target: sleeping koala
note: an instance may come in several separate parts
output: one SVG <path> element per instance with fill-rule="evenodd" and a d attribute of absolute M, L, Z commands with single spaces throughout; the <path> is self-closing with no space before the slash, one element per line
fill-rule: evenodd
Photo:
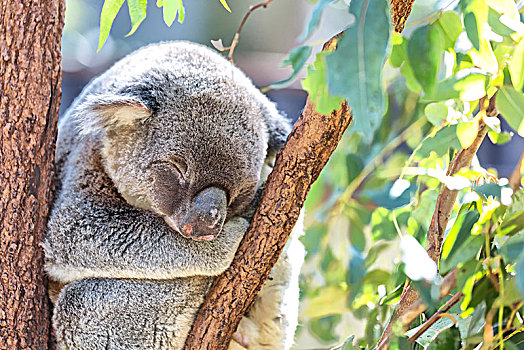
<path fill-rule="evenodd" d="M 290 126 L 267 98 L 259 92 L 242 72 L 218 54 L 200 45 L 184 42 L 169 42 L 148 46 L 124 58 L 88 85 L 60 121 L 56 155 L 57 173 L 55 201 L 43 244 L 50 283 L 50 296 L 55 304 L 53 322 L 58 349 L 181 349 L 194 319 L 214 276 L 221 274 L 230 264 L 256 207 L 257 197 L 276 152 L 285 142 Z M 229 349 L 287 349 L 292 345 L 298 310 L 298 273 L 304 257 L 303 247 L 294 233 L 256 300 L 240 324 Z"/>

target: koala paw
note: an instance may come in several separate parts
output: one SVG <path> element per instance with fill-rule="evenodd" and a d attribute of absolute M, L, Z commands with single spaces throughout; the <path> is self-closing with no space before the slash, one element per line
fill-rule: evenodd
<path fill-rule="evenodd" d="M 248 336 L 243 334 L 238 331 L 233 334 L 233 340 L 237 342 L 238 344 L 247 349 L 249 346 L 249 338 Z"/>

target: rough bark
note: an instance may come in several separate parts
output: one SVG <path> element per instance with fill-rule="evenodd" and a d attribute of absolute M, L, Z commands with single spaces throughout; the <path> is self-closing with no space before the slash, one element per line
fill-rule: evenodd
<path fill-rule="evenodd" d="M 301 115 L 288 138 L 285 148 L 277 156 L 275 166 L 267 181 L 259 207 L 230 267 L 225 273 L 216 278 L 195 320 L 185 344 L 185 349 L 227 349 L 233 333 L 242 317 L 246 312 L 253 301 L 277 260 L 297 219 L 311 184 L 316 180 L 352 119 L 348 105 L 343 103 L 340 109 L 329 115 L 321 115 L 315 111 L 315 106 L 308 100 Z M 409 14 L 414 0 L 392 0 L 392 15 L 394 26 L 401 31 Z M 327 42 L 323 48 L 330 47 L 331 42 Z"/>
<path fill-rule="evenodd" d="M 46 349 L 49 331 L 49 318 L 48 301 L 44 284 L 43 255 L 39 244 L 43 235 L 49 210 L 53 172 L 53 159 L 61 84 L 61 36 L 64 20 L 64 0 L 46 1 L 41 0 L 23 1 L 2 0 L 0 10 L 0 176 L 2 182 L 0 200 L 0 349 Z"/>

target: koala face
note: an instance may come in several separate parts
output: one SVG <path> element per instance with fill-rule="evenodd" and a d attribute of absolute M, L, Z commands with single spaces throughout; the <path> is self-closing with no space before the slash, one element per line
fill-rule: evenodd
<path fill-rule="evenodd" d="M 256 89 L 244 74 L 219 55 L 203 46 L 181 42 L 173 42 L 153 45 L 128 56 L 95 81 L 74 110 L 81 132 L 100 140 L 105 170 L 122 196 L 130 205 L 150 211 L 162 217 L 172 229 L 186 237 L 198 240 L 212 240 L 220 233 L 223 223 L 246 207 L 251 201 L 258 186 L 264 161 L 282 146 L 289 131 L 289 124 L 277 111 L 274 105 Z"/>
<path fill-rule="evenodd" d="M 242 210 L 252 199 L 256 189 L 266 154 L 267 144 L 266 129 L 256 104 L 248 99 L 225 102 L 208 96 L 201 95 L 183 103 L 180 108 L 175 104 L 164 105 L 144 119 L 136 120 L 126 125 L 118 124 L 108 128 L 104 137 L 102 151 L 106 170 L 119 191 L 129 204 L 151 211 L 163 217 L 170 227 L 184 236 L 199 240 L 212 240 L 218 235 L 225 220 Z M 140 113 L 141 105 L 128 109 L 125 113 Z"/>

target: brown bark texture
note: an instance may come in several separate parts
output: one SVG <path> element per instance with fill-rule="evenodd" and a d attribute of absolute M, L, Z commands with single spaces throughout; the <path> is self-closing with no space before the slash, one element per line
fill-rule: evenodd
<path fill-rule="evenodd" d="M 64 20 L 64 0 L 45 1 L 41 0 L 23 1 L 1 0 L 0 17 L 0 179 L 0 271 L 1 276 L 0 293 L 0 349 L 46 349 L 49 331 L 49 318 L 48 301 L 44 284 L 43 259 L 40 243 L 44 232 L 50 204 L 53 175 L 53 165 L 61 81 L 61 37 Z"/>
<path fill-rule="evenodd" d="M 297 219 L 311 185 L 318 177 L 351 121 L 352 117 L 347 103 L 341 104 L 341 108 L 330 115 L 321 115 L 315 111 L 315 106 L 308 100 L 299 119 L 294 126 L 288 138 L 285 148 L 278 153 L 274 168 L 267 181 L 258 209 L 230 267 L 225 273 L 215 279 L 194 322 L 185 344 L 185 349 L 202 349 L 225 350 L 229 345 L 232 335 L 241 319 L 249 308 L 277 260 L 286 242 Z M 394 26 L 401 31 L 409 14 L 414 0 L 392 0 L 392 15 Z M 324 45 L 324 49 L 331 46 L 333 38 Z"/>

